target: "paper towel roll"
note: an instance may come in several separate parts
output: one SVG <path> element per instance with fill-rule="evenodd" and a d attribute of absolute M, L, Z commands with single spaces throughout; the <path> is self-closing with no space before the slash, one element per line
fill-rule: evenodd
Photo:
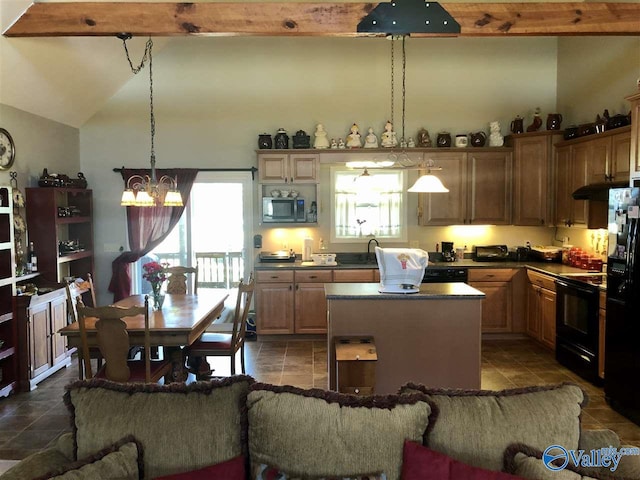
<path fill-rule="evenodd" d="M 308 237 L 303 240 L 302 257 L 302 261 L 311 261 L 311 255 L 313 252 L 313 246 L 314 242 L 313 238 Z"/>

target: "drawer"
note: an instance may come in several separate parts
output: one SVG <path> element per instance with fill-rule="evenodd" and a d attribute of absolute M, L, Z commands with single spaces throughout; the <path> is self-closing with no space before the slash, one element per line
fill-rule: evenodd
<path fill-rule="evenodd" d="M 349 282 L 363 282 L 365 283 L 374 282 L 374 272 L 377 270 L 371 269 L 337 269 L 333 271 L 333 281 L 337 283 L 342 282 L 346 283 Z"/>
<path fill-rule="evenodd" d="M 550 290 L 554 292 L 556 291 L 555 281 L 554 277 L 542 274 L 531 270 L 527 270 L 527 275 L 531 284 Z"/>
<path fill-rule="evenodd" d="M 515 269 L 492 269 L 484 268 L 480 269 L 476 268 L 470 268 L 468 271 L 468 282 L 509 282 L 515 273 Z"/>
<path fill-rule="evenodd" d="M 295 279 L 296 283 L 312 283 L 316 282 L 321 283 L 328 283 L 332 282 L 332 270 L 305 270 L 301 271 L 299 270 L 295 272 Z"/>
<path fill-rule="evenodd" d="M 294 278 L 294 270 L 273 270 L 256 270 L 256 282 L 260 283 L 279 282 L 287 282 L 292 283 Z"/>

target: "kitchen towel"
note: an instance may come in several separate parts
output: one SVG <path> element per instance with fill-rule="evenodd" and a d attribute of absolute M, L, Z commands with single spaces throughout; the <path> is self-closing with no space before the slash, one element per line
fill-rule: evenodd
<path fill-rule="evenodd" d="M 380 274 L 380 292 L 389 293 L 414 293 L 418 291 L 428 263 L 428 253 L 420 249 L 394 248 L 386 248 L 376 247 L 375 251 Z"/>

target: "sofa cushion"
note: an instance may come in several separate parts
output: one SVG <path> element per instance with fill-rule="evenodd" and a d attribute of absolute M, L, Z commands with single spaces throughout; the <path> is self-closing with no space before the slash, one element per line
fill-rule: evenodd
<path fill-rule="evenodd" d="M 84 459 L 68 464 L 63 468 L 52 471 L 38 478 L 38 480 L 136 480 L 144 478 L 143 465 L 142 459 L 143 455 L 142 448 L 133 436 L 127 436 L 119 441 Z"/>
<path fill-rule="evenodd" d="M 572 461 L 567 457 L 568 462 L 563 466 L 565 457 L 558 459 L 560 463 L 555 466 L 560 470 L 552 470 L 546 467 L 543 458 L 543 451 L 520 443 L 510 445 L 506 450 L 504 456 L 504 471 L 514 473 L 527 479 L 538 480 L 623 480 L 630 477 L 617 476 L 615 469 L 604 474 L 600 468 L 580 467 L 576 467 Z M 591 452 L 585 452 L 587 456 Z"/>
<path fill-rule="evenodd" d="M 437 420 L 429 431 L 425 444 L 431 448 L 470 465 L 493 470 L 501 470 L 503 462 L 503 453 L 509 444 L 517 442 L 525 443 L 543 449 L 556 443 L 572 449 L 577 448 L 580 435 L 580 421 L 581 409 L 586 403 L 586 395 L 577 385 L 563 384 L 498 391 L 470 390 L 431 389 L 424 386 L 410 383 L 400 388 L 401 394 L 423 392 L 437 407 L 439 412 Z"/>
<path fill-rule="evenodd" d="M 29 480 L 40 477 L 54 470 L 61 469 L 70 463 L 72 459 L 67 457 L 57 448 L 52 447 L 32 454 L 22 460 L 1 475 L 2 480 Z"/>
<path fill-rule="evenodd" d="M 245 403 L 249 385 L 254 382 L 251 377 L 241 375 L 208 382 L 198 382 L 187 385 L 183 384 L 158 385 L 152 384 L 121 384 L 96 379 L 76 382 L 66 387 L 64 399 L 72 415 L 72 428 L 75 438 L 75 457 L 81 458 L 95 453 L 126 435 L 134 435 L 143 446 L 145 472 L 150 478 L 201 468 L 246 454 L 246 412 Z"/>
<path fill-rule="evenodd" d="M 423 394 L 402 396 L 394 395 L 376 395 L 361 397 L 316 389 L 305 390 L 289 386 L 276 386 L 257 383 L 252 385 L 247 400 L 249 427 L 249 448 L 253 478 L 257 478 L 261 464 L 274 467 L 292 477 L 355 477 L 384 472 L 390 480 L 398 479 L 400 475 L 403 443 L 405 439 L 422 442 L 431 416 L 435 412 Z"/>
<path fill-rule="evenodd" d="M 232 459 L 200 469 L 187 472 L 158 477 L 153 480 L 245 480 L 246 476 L 246 471 L 245 466 L 246 460 L 244 456 L 239 456 Z"/>
<path fill-rule="evenodd" d="M 402 480 L 518 480 L 523 478 L 508 474 L 474 467 L 455 460 L 448 456 L 411 441 L 405 441 L 403 453 Z"/>

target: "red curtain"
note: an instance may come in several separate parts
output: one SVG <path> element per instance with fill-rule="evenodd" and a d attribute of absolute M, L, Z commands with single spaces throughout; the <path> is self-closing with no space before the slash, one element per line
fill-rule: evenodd
<path fill-rule="evenodd" d="M 179 221 L 185 207 L 127 207 L 127 221 L 129 245 L 130 251 L 124 252 L 112 262 L 112 276 L 108 290 L 114 294 L 114 302 L 127 297 L 131 294 L 131 264 L 151 251 L 165 239 Z M 197 169 L 156 169 L 157 178 L 166 175 L 177 178 L 178 188 L 186 205 L 190 192 L 198 171 Z M 150 169 L 123 169 L 122 174 L 125 185 L 130 177 L 134 175 L 150 175 Z"/>

